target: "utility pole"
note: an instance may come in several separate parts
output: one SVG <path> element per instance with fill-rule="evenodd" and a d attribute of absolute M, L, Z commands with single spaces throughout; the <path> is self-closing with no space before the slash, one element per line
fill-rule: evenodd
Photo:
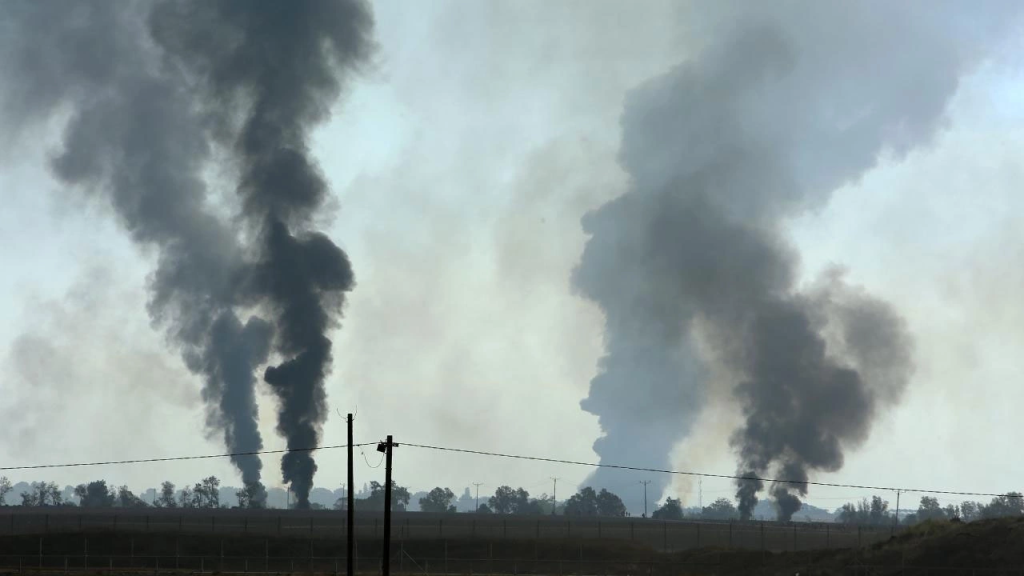
<path fill-rule="evenodd" d="M 347 463 L 348 467 L 347 474 L 346 504 L 347 510 L 347 555 L 346 560 L 347 576 L 354 576 L 354 497 L 353 492 L 354 482 L 353 459 L 353 416 L 350 412 L 347 417 L 348 440 L 347 455 Z"/>
<path fill-rule="evenodd" d="M 647 518 L 648 507 L 647 498 L 647 485 L 652 481 L 648 480 L 645 480 L 640 482 L 644 487 L 644 518 Z"/>
<path fill-rule="evenodd" d="M 472 484 L 476 487 L 476 508 L 473 512 L 479 512 L 479 487 L 483 484 L 481 483 L 477 482 Z"/>
<path fill-rule="evenodd" d="M 891 533 L 894 536 L 895 530 L 898 526 L 899 522 L 900 502 L 900 495 L 901 491 L 896 489 L 897 497 L 895 520 Z"/>
<path fill-rule="evenodd" d="M 385 501 L 383 537 L 382 564 L 382 576 L 390 576 L 390 554 L 391 524 L 392 514 L 391 510 L 392 492 L 392 454 L 394 445 L 392 435 L 388 435 L 385 442 L 378 445 L 378 451 L 385 453 L 386 468 L 385 471 Z"/>
<path fill-rule="evenodd" d="M 560 478 L 554 477 L 550 477 L 553 481 L 552 509 L 552 515 L 556 515 L 557 503 L 557 496 L 556 498 L 557 490 L 557 480 Z"/>
<path fill-rule="evenodd" d="M 702 478 L 698 478 L 698 507 L 700 508 L 701 512 L 703 511 L 702 498 Z"/>

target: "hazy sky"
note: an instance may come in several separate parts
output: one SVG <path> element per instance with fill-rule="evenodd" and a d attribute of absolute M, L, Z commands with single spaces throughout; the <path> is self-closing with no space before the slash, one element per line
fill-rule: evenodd
<path fill-rule="evenodd" d="M 579 409 L 601 352 L 602 317 L 595 307 L 574 295 L 568 279 L 585 242 L 579 217 L 625 190 L 626 177 L 616 163 L 624 92 L 692 55 L 693 37 L 682 3 L 590 1 L 376 2 L 378 58 L 336 109 L 334 119 L 316 135 L 316 154 L 334 189 L 329 235 L 350 254 L 357 277 L 342 329 L 335 334 L 335 367 L 327 385 L 332 410 L 357 412 L 356 441 L 371 441 L 393 433 L 395 440 L 595 462 L 591 446 L 600 433 L 595 417 Z M 843 265 L 850 280 L 891 303 L 906 319 L 917 345 L 917 371 L 902 403 L 878 420 L 867 444 L 849 456 L 843 470 L 815 480 L 990 492 L 1023 489 L 1024 461 L 1015 457 L 1024 379 L 1024 308 L 1021 304 L 1024 192 L 1018 189 L 1024 177 L 1024 43 L 1000 45 L 993 59 L 964 80 L 949 107 L 947 126 L 933 144 L 897 162 L 885 159 L 861 181 L 837 191 L 828 205 L 789 224 L 808 282 L 829 266 Z M 204 432 L 199 378 L 191 375 L 146 315 L 146 281 L 154 255 L 134 248 L 104 204 L 63 192 L 44 167 L 61 123 L 50 130 L 12 144 L 0 137 L 0 419 L 5 425 L 0 456 L 2 466 L 223 452 L 220 435 Z M 418 490 L 483 482 L 481 493 L 504 483 L 550 493 L 553 475 L 563 496 L 591 471 L 585 468 L 447 454 L 400 446 L 395 455 L 395 479 Z M 102 478 L 140 490 L 166 479 L 189 484 L 210 473 L 237 484 L 236 473 L 226 460 L 11 473 L 12 480 L 53 479 L 63 484 Z M 726 401 L 711 403 L 673 460 L 676 469 L 730 474 L 736 466 L 727 438 L 737 422 L 735 409 Z M 344 451 L 320 452 L 317 485 L 336 489 L 344 480 Z M 854 490 L 813 488 L 808 501 L 831 508 L 864 494 Z M 284 446 L 274 432 L 273 397 L 262 391 L 262 432 L 269 449 Z M 357 455 L 357 484 L 384 477 L 376 451 L 366 450 L 367 463 Z M 344 419 L 333 413 L 324 430 L 325 445 L 345 442 Z M 731 482 L 704 480 L 704 500 L 733 494 Z M 696 504 L 696 485 L 678 478 L 671 491 Z M 277 458 L 263 461 L 271 485 Z"/>

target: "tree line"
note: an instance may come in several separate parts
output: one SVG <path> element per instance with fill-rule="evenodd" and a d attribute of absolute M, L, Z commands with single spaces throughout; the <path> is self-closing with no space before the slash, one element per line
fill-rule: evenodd
<path fill-rule="evenodd" d="M 210 476 L 191 486 L 187 486 L 178 492 L 174 483 L 167 481 L 163 482 L 159 493 L 152 504 L 136 496 L 125 484 L 119 487 L 110 486 L 105 480 L 98 480 L 76 486 L 72 492 L 77 499 L 77 503 L 64 498 L 64 493 L 55 482 L 31 482 L 29 490 L 20 493 L 21 506 L 32 507 L 59 506 L 146 508 L 150 507 L 163 508 L 228 508 L 220 502 L 220 480 L 214 476 Z M 251 483 L 236 491 L 239 508 L 264 508 L 266 501 L 266 490 L 261 483 Z M 6 504 L 6 498 L 15 488 L 7 477 L 0 477 L 0 503 Z"/>
<path fill-rule="evenodd" d="M 229 508 L 220 498 L 220 480 L 213 475 L 179 491 L 173 482 L 165 481 L 151 504 L 140 498 L 124 485 L 115 487 L 100 479 L 73 487 L 73 501 L 53 482 L 32 482 L 27 490 L 20 492 L 21 506 L 32 507 L 60 506 L 143 508 Z M 476 507 L 475 512 L 482 514 L 528 515 L 548 515 L 622 517 L 629 515 L 621 498 L 608 490 L 583 487 L 560 505 L 545 495 L 534 499 L 527 490 L 503 485 Z M 915 512 L 900 511 L 899 523 L 905 525 L 932 520 L 965 521 L 1024 515 L 1024 494 L 1013 492 L 992 498 L 988 503 L 969 501 L 942 506 L 935 497 L 922 496 Z M 668 498 L 650 514 L 653 519 L 674 520 L 693 518 L 720 520 L 737 520 L 740 516 L 732 501 L 723 497 L 702 508 L 684 509 L 679 499 Z M 888 501 L 877 495 L 857 502 L 846 503 L 834 512 L 835 522 L 850 524 L 890 525 L 896 522 L 896 511 L 890 509 Z M 417 500 L 421 511 L 436 513 L 456 513 L 456 495 L 450 488 L 436 487 Z M 261 483 L 251 483 L 236 491 L 236 508 L 267 508 L 267 491 Z M 384 485 L 373 480 L 365 496 L 354 498 L 355 509 L 371 511 L 384 509 Z M 392 511 L 407 511 L 412 497 L 409 489 L 392 482 Z M 6 499 L 15 490 L 8 477 L 0 477 L 0 503 L 7 505 Z M 343 510 L 348 504 L 343 496 L 334 503 L 334 509 Z"/>
<path fill-rule="evenodd" d="M 989 503 L 973 501 L 964 501 L 958 505 L 952 504 L 941 506 L 936 497 L 922 496 L 916 511 L 905 513 L 900 510 L 899 524 L 910 525 L 926 521 L 959 521 L 968 522 L 977 520 L 1024 515 L 1024 495 L 1017 492 L 1011 492 L 1005 495 L 993 497 Z M 878 496 L 872 496 L 870 500 L 866 498 L 859 502 L 845 504 L 836 512 L 836 521 L 841 523 L 887 525 L 897 522 L 896 511 L 890 510 L 888 501 Z"/>

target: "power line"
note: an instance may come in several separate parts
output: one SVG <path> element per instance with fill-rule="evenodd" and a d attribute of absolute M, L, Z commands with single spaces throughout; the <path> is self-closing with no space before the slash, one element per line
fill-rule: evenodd
<path fill-rule="evenodd" d="M 267 450 L 204 455 L 196 455 L 107 461 L 50 464 L 0 467 L 0 471 L 11 471 L 96 466 L 134 464 L 194 460 L 277 454 L 292 452 L 309 452 L 317 450 L 326 450 L 342 448 L 347 448 L 347 444 L 332 445 L 309 448 L 298 448 L 275 450 Z M 358 447 L 372 445 L 377 443 L 372 442 L 352 445 Z"/>
<path fill-rule="evenodd" d="M 743 476 L 650 468 L 610 464 L 585 462 L 542 457 L 510 454 L 409 443 L 402 443 L 406 446 L 442 451 L 534 461 L 600 468 L 607 468 L 643 472 L 649 472 L 698 477 L 737 480 L 745 480 L 798 485 L 831 487 L 883 491 L 906 492 L 966 496 L 1008 497 L 1017 498 L 1024 497 L 1014 494 L 1001 493 L 967 492 L 948 490 L 925 489 L 885 486 L 879 486 L 781 479 L 752 476 Z"/>

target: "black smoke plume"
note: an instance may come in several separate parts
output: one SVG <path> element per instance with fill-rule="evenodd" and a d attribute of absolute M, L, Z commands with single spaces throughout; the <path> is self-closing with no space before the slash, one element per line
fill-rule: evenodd
<path fill-rule="evenodd" d="M 364 64 L 372 51 L 372 14 L 363 1 L 252 2 L 247 0 L 224 0 L 216 2 L 200 1 L 166 2 L 157 7 L 151 20 L 153 36 L 175 64 L 180 65 L 196 84 L 202 109 L 217 130 L 217 135 L 238 161 L 243 216 L 258 240 L 257 260 L 246 282 L 247 297 L 271 310 L 277 331 L 273 350 L 284 358 L 281 364 L 267 368 L 264 378 L 281 401 L 277 429 L 286 438 L 289 449 L 316 446 L 326 414 L 324 382 L 331 362 L 331 343 L 326 333 L 340 316 L 344 293 L 354 287 L 354 277 L 346 254 L 324 235 L 313 231 L 313 218 L 327 196 L 327 184 L 309 153 L 310 130 L 327 118 L 348 74 Z M 289 452 L 282 460 L 282 474 L 296 494 L 298 507 L 306 507 L 316 466 L 310 451 Z"/>
<path fill-rule="evenodd" d="M 311 226 L 312 219 L 328 190 L 308 152 L 308 131 L 327 116 L 347 71 L 368 56 L 372 18 L 362 1 L 243 2 L 69 3 L 56 0 L 13 0 L 0 4 L 0 65 L 6 79 L 0 89 L 4 107 L 1 118 L 11 144 L 27 130 L 68 114 L 63 136 L 50 167 L 67 186 L 107 201 L 135 242 L 155 253 L 158 262 L 150 280 L 150 314 L 181 350 L 189 369 L 203 375 L 208 425 L 221 432 L 230 452 L 260 451 L 254 370 L 267 361 L 271 348 L 285 359 L 281 365 L 267 370 L 265 378 L 282 401 L 278 428 L 292 448 L 315 446 L 325 414 L 323 380 L 330 363 L 330 342 L 325 333 L 339 316 L 343 292 L 352 288 L 353 276 L 345 254 Z M 216 143 L 227 143 L 239 160 L 243 214 L 252 229 L 241 231 L 210 209 L 211 199 L 202 175 Z M 307 503 L 315 465 L 308 451 L 286 455 L 283 470 L 302 504 Z M 260 486 L 261 464 L 257 456 L 234 458 L 246 486 Z M 246 246 L 240 238 L 256 237 L 256 247 Z M 270 314 L 272 324 L 253 314 Z"/>
<path fill-rule="evenodd" d="M 840 470 L 845 450 L 862 444 L 878 411 L 898 401 L 912 373 L 912 343 L 902 320 L 889 306 L 844 283 L 840 274 L 831 273 L 810 291 L 799 284 L 799 261 L 784 232 L 788 220 L 825 203 L 835 189 L 858 179 L 885 155 L 897 159 L 933 138 L 960 77 L 1004 29 L 1013 4 L 992 2 L 977 11 L 952 3 L 878 2 L 807 2 L 761 5 L 739 2 L 694 3 L 689 14 L 693 31 L 704 43 L 692 59 L 629 93 L 623 115 L 620 163 L 632 179 L 628 192 L 584 217 L 584 229 L 591 235 L 574 278 L 575 287 L 601 307 L 606 317 L 606 351 L 583 408 L 597 415 L 605 435 L 594 446 L 603 461 L 632 464 L 641 456 L 656 467 L 665 465 L 671 445 L 688 433 L 709 384 L 703 370 L 711 361 L 728 373 L 746 422 L 731 438 L 740 462 L 737 488 L 741 515 L 749 517 L 765 484 L 756 478 L 772 473 L 786 481 L 770 486 L 782 520 L 798 511 L 810 472 Z M 608 487 L 611 476 L 600 471 L 587 483 Z M 699 358 L 694 337 L 710 352 Z"/>

